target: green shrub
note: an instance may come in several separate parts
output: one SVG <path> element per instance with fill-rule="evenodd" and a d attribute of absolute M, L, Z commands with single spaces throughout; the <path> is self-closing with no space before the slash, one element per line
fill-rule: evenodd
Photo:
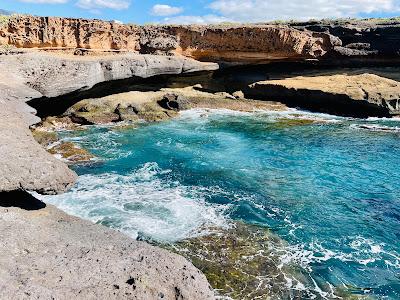
<path fill-rule="evenodd" d="M 0 27 L 3 27 L 7 25 L 9 21 L 11 16 L 7 15 L 0 15 Z"/>

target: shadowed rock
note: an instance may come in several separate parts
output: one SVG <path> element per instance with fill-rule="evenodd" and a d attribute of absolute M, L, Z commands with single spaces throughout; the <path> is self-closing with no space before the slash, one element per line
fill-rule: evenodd
<path fill-rule="evenodd" d="M 30 211 L 31 210 L 37 210 L 42 209 L 46 207 L 45 203 L 39 200 L 30 194 L 24 191 L 14 191 L 10 192 L 4 192 L 0 193 L 0 207 L 15 207 Z"/>
<path fill-rule="evenodd" d="M 386 117 L 392 115 L 400 114 L 400 82 L 371 74 L 348 75 L 344 74 L 342 75 L 312 76 L 306 77 L 302 76 L 278 80 L 272 80 L 259 82 L 252 84 L 246 92 L 250 96 L 261 99 L 280 101 L 287 104 L 313 110 L 342 115 L 360 117 L 377 116 Z"/>

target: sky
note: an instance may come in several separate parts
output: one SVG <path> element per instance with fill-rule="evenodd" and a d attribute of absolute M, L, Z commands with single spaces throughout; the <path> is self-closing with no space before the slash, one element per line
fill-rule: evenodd
<path fill-rule="evenodd" d="M 53 16 L 91 18 L 110 20 L 116 20 L 126 23 L 144 24 L 149 23 L 166 23 L 173 24 L 235 22 L 244 22 L 248 23 L 263 22 L 275 20 L 302 20 L 328 18 L 367 17 L 387 17 L 400 16 L 400 0 L 167 0 L 163 1 L 157 0 L 0 0 L 0 8 L 14 12 L 45 16 Z"/>

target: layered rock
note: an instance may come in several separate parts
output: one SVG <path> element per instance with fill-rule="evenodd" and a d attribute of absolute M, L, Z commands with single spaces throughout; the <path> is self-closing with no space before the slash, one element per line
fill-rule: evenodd
<path fill-rule="evenodd" d="M 319 21 L 303 23 L 292 24 L 292 27 L 301 30 L 327 34 L 335 37 L 341 41 L 341 44 L 337 44 L 329 53 L 331 56 L 358 57 L 393 58 L 400 58 L 400 18 L 395 19 L 378 19 L 356 20 Z"/>
<path fill-rule="evenodd" d="M 139 52 L 143 54 L 153 53 L 160 54 L 176 53 L 185 55 L 192 58 L 213 61 L 260 61 L 280 59 L 316 58 L 325 54 L 332 46 L 332 40 L 326 35 L 322 34 L 318 36 L 286 26 L 263 25 L 239 26 L 148 26 L 142 27 L 95 20 L 76 19 L 47 17 L 18 16 L 10 18 L 10 22 L 0 29 L 0 43 L 13 45 L 23 48 L 57 48 L 70 49 L 81 48 L 106 51 L 119 50 Z"/>
<path fill-rule="evenodd" d="M 199 299 L 214 299 L 213 292 L 204 275 L 188 261 L 182 257 L 144 243 L 133 240 L 122 234 L 102 226 L 70 216 L 51 206 L 43 208 L 44 204 L 28 195 L 13 193 L 8 195 L 0 194 L 9 208 L 0 207 L 0 229 L 2 233 L 0 248 L 2 255 L 0 262 L 0 298 L 5 299 L 157 299 L 180 299 L 184 300 Z M 13 203 L 24 203 L 25 210 L 13 206 Z"/>
<path fill-rule="evenodd" d="M 275 60 L 317 58 L 323 56 L 326 52 L 332 46 L 330 40 L 323 36 L 315 38 L 311 32 L 304 32 L 285 26 L 263 25 L 253 25 L 249 26 L 237 25 L 227 25 L 203 26 L 192 25 L 190 26 L 161 26 L 143 27 L 141 41 L 148 36 L 159 36 L 167 38 L 172 38 L 177 40 L 175 47 L 170 49 L 175 53 L 205 61 L 245 63 L 254 62 L 263 62 Z M 157 49 L 157 44 L 142 44 L 149 49 Z"/>
<path fill-rule="evenodd" d="M 142 26 L 126 25 L 98 20 L 47 17 L 14 16 L 0 28 L 0 43 L 25 48 L 70 49 L 87 49 L 105 51 L 128 51 L 146 54 L 180 54 L 197 59 L 219 62 L 251 63 L 275 60 L 290 60 L 321 59 L 333 62 L 340 62 L 337 57 L 361 58 L 370 57 L 376 59 L 398 59 L 400 55 L 400 20 L 389 21 L 378 20 L 319 21 L 302 23 L 242 25 L 238 24 L 220 25 L 192 25 L 188 26 L 172 25 Z M 86 54 L 84 50 L 78 50 L 75 54 Z"/>
<path fill-rule="evenodd" d="M 279 80 L 273 80 L 258 82 L 251 85 L 247 92 L 247 94 L 257 98 L 279 101 L 292 105 L 315 110 L 344 115 L 365 117 L 372 116 L 387 116 L 400 114 L 400 82 L 371 74 L 350 75 L 342 74 L 340 75 L 314 76 L 306 77 L 296 77 Z"/>

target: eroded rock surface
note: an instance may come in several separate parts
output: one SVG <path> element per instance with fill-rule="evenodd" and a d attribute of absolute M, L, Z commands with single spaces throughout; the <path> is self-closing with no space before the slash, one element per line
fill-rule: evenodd
<path fill-rule="evenodd" d="M 66 191 L 75 181 L 77 177 L 75 173 L 69 169 L 66 165 L 49 154 L 34 140 L 26 123 L 14 109 L 4 100 L 0 100 L 1 109 L 0 116 L 0 191 L 27 190 L 37 191 L 44 194 L 53 194 Z M 4 200 L 0 198 L 0 204 Z"/>
<path fill-rule="evenodd" d="M 75 49 L 80 48 L 107 51 L 132 51 L 144 54 L 165 54 L 178 53 L 194 58 L 215 61 L 257 61 L 293 58 L 314 58 L 322 56 L 331 48 L 333 39 L 322 33 L 315 37 L 312 33 L 292 28 L 287 26 L 265 25 L 194 26 L 143 26 L 125 25 L 97 20 L 74 19 L 49 17 L 18 16 L 10 18 L 9 22 L 0 29 L 0 43 L 14 45 L 21 48 L 52 48 Z M 88 52 L 80 50 L 79 55 Z"/>
<path fill-rule="evenodd" d="M 153 122 L 165 120 L 177 116 L 178 111 L 195 108 L 214 109 L 228 109 L 247 112 L 259 109 L 270 110 L 283 110 L 287 107 L 279 103 L 244 99 L 237 99 L 233 96 L 227 93 L 211 93 L 199 90 L 199 87 L 187 87 L 185 88 L 165 88 L 155 92 L 151 91 L 146 92 L 136 91 L 112 95 L 101 98 L 88 99 L 80 101 L 67 110 L 63 116 L 68 118 L 74 122 L 82 125 L 91 124 L 102 124 L 114 122 L 125 121 L 135 122 L 141 120 Z"/>
<path fill-rule="evenodd" d="M 400 114 L 400 82 L 371 74 L 350 75 L 342 74 L 336 75 L 302 77 L 296 77 L 279 80 L 273 80 L 258 82 L 250 86 L 248 90 L 248 94 L 254 97 L 284 102 L 290 104 L 322 111 L 353 116 L 360 116 L 364 117 L 373 116 L 387 116 Z"/>
<path fill-rule="evenodd" d="M 30 196 L 19 193 L 6 195 L 2 193 L 0 197 L 8 199 L 7 208 L 0 207 L 0 229 L 2 236 L 0 243 L 0 298 L 5 299 L 148 299 L 205 299 L 214 299 L 213 292 L 204 275 L 183 257 L 141 242 L 135 241 L 122 234 L 101 226 L 68 215 L 49 205 L 45 207 Z M 17 203 L 32 202 L 25 205 L 26 210 L 11 206 L 13 201 Z"/>
<path fill-rule="evenodd" d="M 340 63 L 339 57 L 352 58 L 361 58 L 398 59 L 400 55 L 400 23 L 397 18 L 390 21 L 377 19 L 369 20 L 325 21 L 313 21 L 301 23 L 271 24 L 255 24 L 245 25 L 239 24 L 217 25 L 192 25 L 188 26 L 174 25 L 136 26 L 96 20 L 49 17 L 25 16 L 14 16 L 0 28 L 0 44 L 13 45 L 20 48 L 40 48 L 69 50 L 73 53 L 81 55 L 90 54 L 87 50 L 98 51 L 128 51 L 146 54 L 180 54 L 197 59 L 220 62 L 249 63 L 277 60 L 301 60 L 310 58 L 317 59 L 321 58 Z"/>

